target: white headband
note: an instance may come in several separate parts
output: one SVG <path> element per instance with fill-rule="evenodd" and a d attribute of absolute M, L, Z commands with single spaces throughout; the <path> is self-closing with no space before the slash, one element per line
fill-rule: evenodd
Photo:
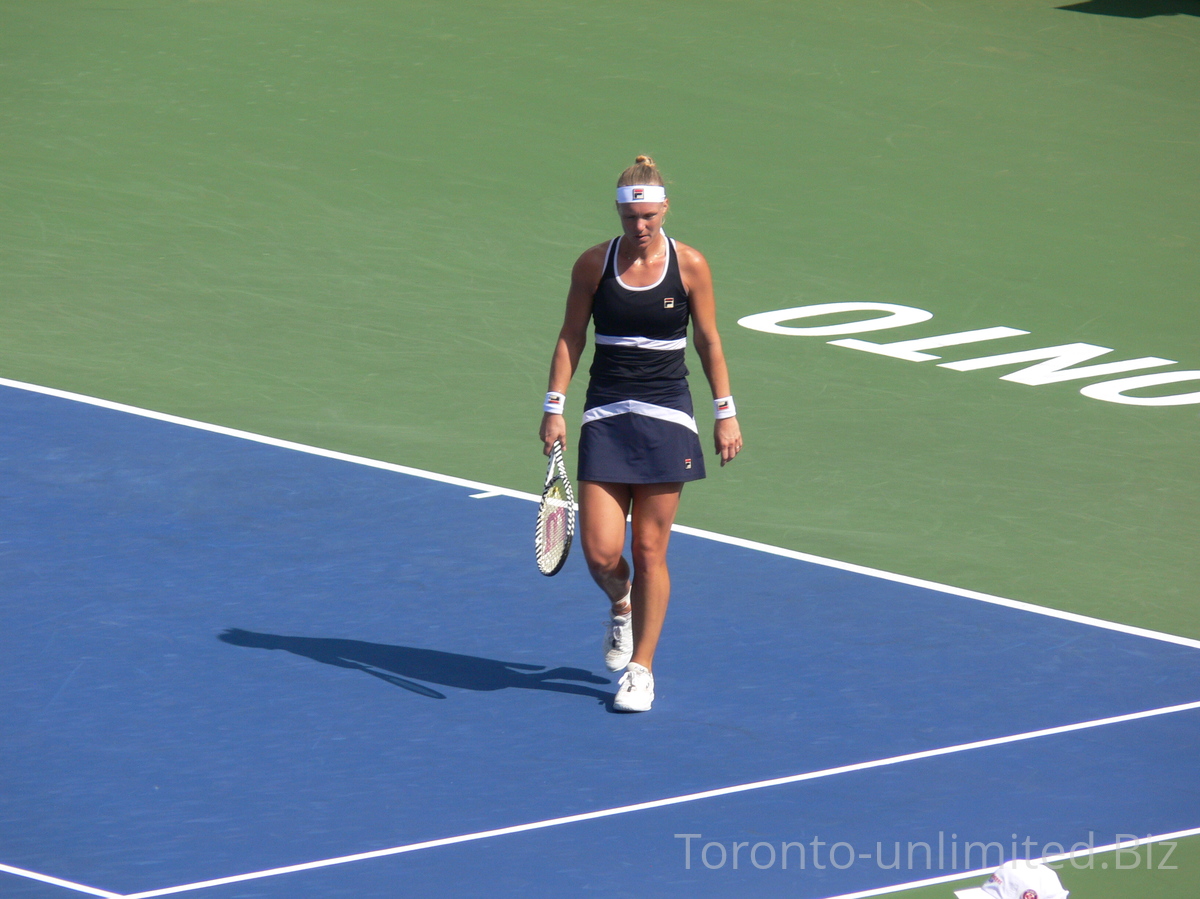
<path fill-rule="evenodd" d="M 666 198 L 665 187 L 658 185 L 631 185 L 617 188 L 616 203 L 651 202 L 664 202 Z"/>

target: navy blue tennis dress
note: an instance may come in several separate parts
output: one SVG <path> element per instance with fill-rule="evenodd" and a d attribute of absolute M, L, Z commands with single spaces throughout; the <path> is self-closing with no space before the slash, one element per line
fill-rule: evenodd
<path fill-rule="evenodd" d="M 643 288 L 627 286 L 617 274 L 617 254 L 620 238 L 613 238 L 608 248 L 603 273 L 593 298 L 594 352 L 579 444 L 579 480 L 631 484 L 683 482 L 705 478 L 704 463 L 688 385 L 685 356 L 690 309 L 674 241 L 667 239 L 668 257 L 662 278 L 656 284 Z"/>

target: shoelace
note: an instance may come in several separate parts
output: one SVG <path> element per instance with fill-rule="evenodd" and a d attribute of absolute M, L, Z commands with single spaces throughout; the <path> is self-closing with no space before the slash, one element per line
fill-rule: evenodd
<path fill-rule="evenodd" d="M 612 643 L 616 645 L 619 643 L 626 628 L 631 627 L 631 622 L 618 622 L 615 618 L 611 618 L 606 621 L 606 626 L 609 631 Z"/>
<path fill-rule="evenodd" d="M 648 689 L 650 681 L 649 673 L 641 670 L 636 671 L 632 670 L 626 670 L 619 680 L 618 685 L 622 687 L 627 686 L 630 691 Z"/>

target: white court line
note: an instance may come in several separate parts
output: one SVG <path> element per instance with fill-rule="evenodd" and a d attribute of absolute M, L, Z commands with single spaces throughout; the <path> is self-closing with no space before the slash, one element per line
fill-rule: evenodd
<path fill-rule="evenodd" d="M 126 895 L 121 899 L 146 899 L 270 877 L 397 855 L 405 853 L 593 820 L 840 775 L 1095 728 L 1199 709 L 1200 701 L 1183 704 L 955 745 L 815 771 L 687 794 L 639 803 L 394 847 L 220 878 Z M 954 879 L 971 875 L 967 872 Z"/>
<path fill-rule="evenodd" d="M 970 870 L 921 880 L 828 897 L 825 899 L 866 899 L 926 887 L 984 877 L 992 872 L 992 868 Z M 103 891 L 18 868 L 0 864 L 0 870 L 109 899 L 134 899 L 139 895 L 148 898 L 147 894 L 120 895 Z M 1065 862 L 1077 857 L 1100 855 L 1122 849 L 1136 848 L 1129 841 L 1121 843 L 1089 848 L 1088 852 L 1066 853 L 1043 857 L 1041 861 L 1051 864 Z M 1138 838 L 1136 846 L 1148 845 L 1200 835 L 1200 827 L 1163 834 Z"/>
<path fill-rule="evenodd" d="M 487 492 L 491 495 L 501 495 L 538 502 L 541 494 L 533 494 L 424 470 L 298 443 L 115 402 L 38 385 L 0 378 L 0 386 L 8 387 L 81 403 L 199 430 L 332 459 Z"/>
<path fill-rule="evenodd" d="M 827 558 L 682 525 L 673 525 L 673 531 L 761 552 L 785 557 L 951 595 L 1113 631 L 1193 648 L 1200 649 L 1200 640 L 1175 635 L 997 596 Z"/>
<path fill-rule="evenodd" d="M 709 531 L 677 524 L 672 527 L 675 532 L 788 558 L 1036 614 L 1192 648 L 1200 649 L 1200 640 L 1188 638 L 960 588 Z M 540 503 L 540 495 L 307 445 L 199 421 L 48 387 L 0 378 L 0 385 L 12 388 L 73 401 L 160 421 L 271 446 L 473 489 L 477 498 L 504 496 Z"/>
<path fill-rule="evenodd" d="M 125 899 L 121 895 L 47 875 L 8 865 L 0 864 L 0 872 L 8 873 L 25 878 L 69 889 L 78 892 L 96 896 L 106 899 Z"/>

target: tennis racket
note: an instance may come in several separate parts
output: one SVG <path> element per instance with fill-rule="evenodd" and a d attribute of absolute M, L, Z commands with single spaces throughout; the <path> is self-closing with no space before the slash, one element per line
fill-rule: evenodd
<path fill-rule="evenodd" d="M 550 455 L 545 483 L 540 502 L 535 530 L 535 555 L 539 571 L 544 575 L 551 576 L 559 572 L 565 563 L 572 541 L 575 528 L 575 506 L 572 488 L 564 465 L 561 441 L 555 441 Z"/>

